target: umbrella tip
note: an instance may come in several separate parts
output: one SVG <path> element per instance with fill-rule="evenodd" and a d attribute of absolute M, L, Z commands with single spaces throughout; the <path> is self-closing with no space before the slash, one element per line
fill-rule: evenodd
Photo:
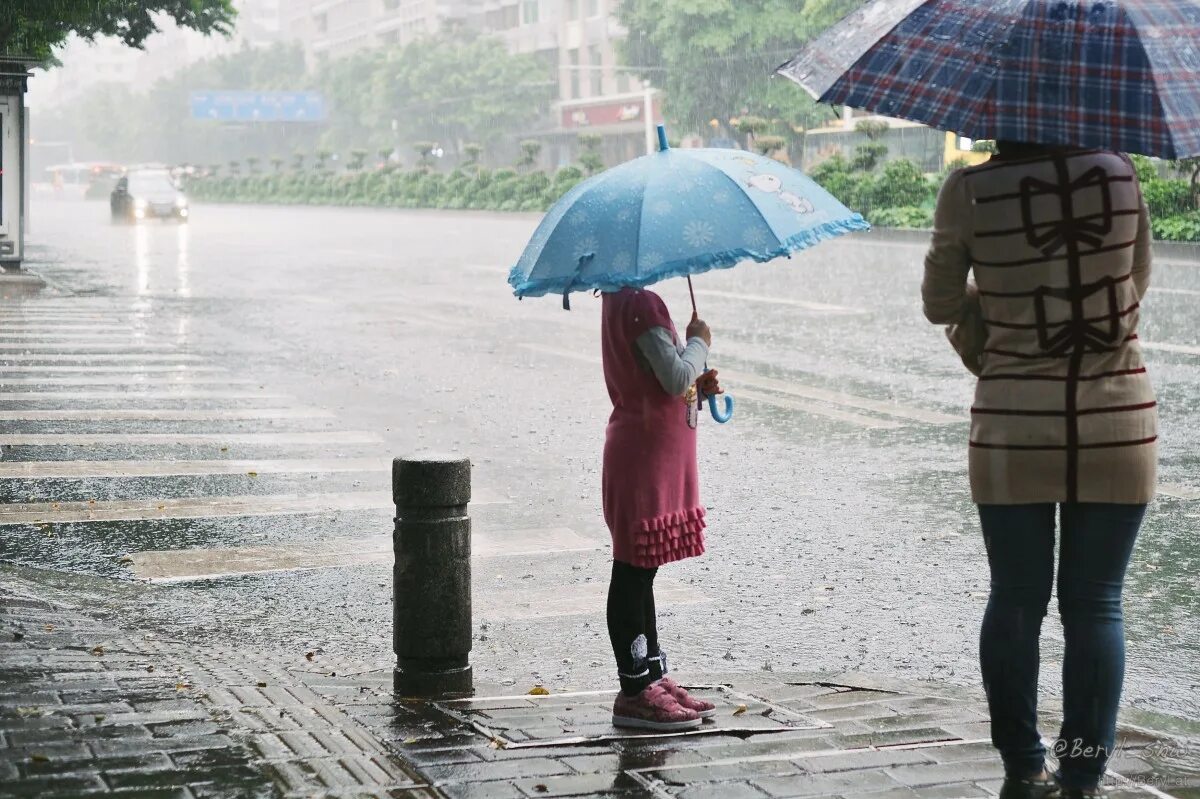
<path fill-rule="evenodd" d="M 662 123 L 657 126 L 657 133 L 659 148 L 660 152 L 668 150 L 669 146 L 665 130 L 665 127 Z"/>

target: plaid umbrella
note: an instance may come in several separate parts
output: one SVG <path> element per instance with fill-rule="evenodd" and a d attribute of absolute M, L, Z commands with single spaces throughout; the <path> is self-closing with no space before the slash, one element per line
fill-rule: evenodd
<path fill-rule="evenodd" d="M 831 28 L 778 70 L 822 101 L 915 121 L 971 137 L 1102 148 L 1174 159 L 1200 155 L 1200 0 L 873 0 Z"/>

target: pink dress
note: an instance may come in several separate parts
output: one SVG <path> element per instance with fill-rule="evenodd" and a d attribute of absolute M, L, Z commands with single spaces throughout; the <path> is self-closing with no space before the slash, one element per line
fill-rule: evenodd
<path fill-rule="evenodd" d="M 613 540 L 613 559 L 645 569 L 704 554 L 705 510 L 699 499 L 696 430 L 688 424 L 688 407 L 685 399 L 668 395 L 651 371 L 641 367 L 635 357 L 636 340 L 654 326 L 668 329 L 678 342 L 678 334 L 662 299 L 652 291 L 629 289 L 603 295 L 602 328 L 602 352 L 605 378 L 613 409 L 607 428 L 603 462 L 603 505 L 605 518 Z"/>

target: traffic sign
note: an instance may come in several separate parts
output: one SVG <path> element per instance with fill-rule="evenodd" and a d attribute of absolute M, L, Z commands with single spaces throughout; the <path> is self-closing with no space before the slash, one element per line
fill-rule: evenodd
<path fill-rule="evenodd" d="M 323 96 L 317 92 L 255 91 L 195 91 L 190 93 L 191 118 L 200 120 L 245 122 L 319 122 L 326 118 L 326 109 Z"/>

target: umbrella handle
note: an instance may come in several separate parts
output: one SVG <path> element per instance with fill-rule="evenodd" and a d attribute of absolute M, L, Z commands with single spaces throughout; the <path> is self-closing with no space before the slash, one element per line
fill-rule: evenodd
<path fill-rule="evenodd" d="M 727 394 L 722 394 L 724 401 L 724 407 L 723 411 L 718 409 L 717 402 L 718 396 L 711 396 L 707 397 L 712 418 L 719 424 L 724 424 L 730 421 L 733 417 L 734 405 L 734 401 L 732 397 Z"/>

